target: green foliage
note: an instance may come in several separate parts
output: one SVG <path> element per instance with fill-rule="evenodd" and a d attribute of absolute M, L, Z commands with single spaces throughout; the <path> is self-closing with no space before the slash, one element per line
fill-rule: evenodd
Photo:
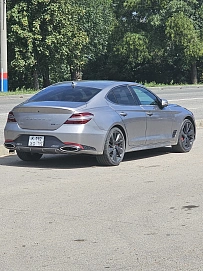
<path fill-rule="evenodd" d="M 203 2 L 198 0 L 92 0 L 17 0 L 13 1 L 7 0 L 9 80 L 10 88 L 15 89 L 21 87 L 37 89 L 57 81 L 76 79 L 92 79 L 114 79 L 162 83 L 166 84 L 190 82 L 191 71 L 192 67 L 194 82 L 196 67 L 198 77 L 202 81 L 203 61 Z"/>
<path fill-rule="evenodd" d="M 89 58 L 93 58 L 98 55 L 105 52 L 107 44 L 109 32 L 112 27 L 112 12 L 110 8 L 111 1 L 107 0 L 103 1 L 99 0 L 95 1 L 89 0 L 86 1 L 80 0 L 76 2 L 72 0 L 48 0 L 44 1 L 40 0 L 22 0 L 8 3 L 8 30 L 9 62 L 11 71 L 24 73 L 34 74 L 38 84 L 40 75 L 43 79 L 43 85 L 49 84 L 52 77 L 55 82 L 53 75 L 62 68 L 64 72 L 64 77 L 61 73 L 61 80 L 70 79 L 70 68 L 75 69 L 81 69 Z"/>
<path fill-rule="evenodd" d="M 195 29 L 193 21 L 189 18 L 182 12 L 174 14 L 172 17 L 170 17 L 166 23 L 166 31 L 165 31 L 168 38 L 176 45 L 182 46 L 182 50 L 185 56 L 185 59 L 189 61 L 190 62 L 194 60 L 198 60 L 202 55 L 203 57 L 203 40 L 201 40 L 200 34 L 198 30 Z"/>
<path fill-rule="evenodd" d="M 126 33 L 125 35 L 118 45 L 115 46 L 115 53 L 123 56 L 128 59 L 128 63 L 129 61 L 132 65 L 136 63 L 141 63 L 150 58 L 149 52 L 148 49 L 148 39 L 144 36 L 140 34 L 132 33 Z"/>
<path fill-rule="evenodd" d="M 8 40 L 9 50 L 11 53 L 11 69 L 22 72 L 26 70 L 28 73 L 32 73 L 37 69 L 37 73 L 41 73 L 44 78 L 49 80 L 49 74 L 48 70 L 61 65 L 63 60 L 70 54 L 70 48 L 77 48 L 72 35 L 77 32 L 74 22 L 74 16 L 68 14 L 74 14 L 75 11 L 70 4 L 63 0 L 55 2 L 56 1 L 49 1 L 33 0 L 31 1 L 20 1 L 20 3 L 14 3 L 10 6 L 10 10 L 8 12 L 8 21 L 9 31 Z M 78 35 L 80 40 L 79 43 L 84 43 L 84 34 L 82 33 Z"/>
<path fill-rule="evenodd" d="M 167 63 L 165 69 L 167 69 L 168 63 L 174 71 L 174 79 L 177 74 L 181 74 L 182 69 L 182 75 L 186 67 L 187 72 L 184 74 L 188 74 L 190 70 L 190 66 L 200 60 L 203 55 L 203 36 L 202 32 L 203 26 L 203 4 L 201 1 L 191 0 L 190 1 L 184 0 L 163 0 L 155 1 L 146 0 L 148 1 L 136 0 L 126 0 L 124 6 L 132 11 L 136 12 L 135 24 L 147 34 L 149 39 L 149 43 L 151 47 L 151 54 L 153 62 L 155 61 L 162 70 L 163 68 L 163 62 Z M 180 75 L 177 80 L 182 81 Z M 189 80 L 186 76 L 184 80 Z M 179 59 L 179 62 L 175 61 Z"/>

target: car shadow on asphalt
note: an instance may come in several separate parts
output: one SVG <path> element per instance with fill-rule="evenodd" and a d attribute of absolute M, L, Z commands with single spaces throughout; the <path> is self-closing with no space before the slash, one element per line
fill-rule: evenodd
<path fill-rule="evenodd" d="M 91 155 L 66 155 L 68 154 L 60 155 L 44 155 L 39 161 L 35 162 L 26 162 L 19 159 L 16 155 L 13 154 L 8 156 L 0 157 L 0 165 L 6 166 L 38 168 L 65 169 L 85 168 L 92 167 L 100 167 L 95 157 Z M 172 149 L 169 147 L 162 148 L 126 153 L 124 159 L 122 163 L 127 163 L 125 162 L 140 160 L 148 158 L 152 158 L 157 156 L 166 155 L 172 153 Z"/>

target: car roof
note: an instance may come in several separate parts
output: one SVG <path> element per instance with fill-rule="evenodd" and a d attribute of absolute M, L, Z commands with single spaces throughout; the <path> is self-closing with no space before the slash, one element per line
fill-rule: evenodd
<path fill-rule="evenodd" d="M 83 80 L 79 81 L 66 81 L 58 83 L 57 83 L 51 86 L 61 85 L 62 86 L 66 86 L 71 84 L 75 84 L 77 86 L 89 87 L 103 89 L 112 85 L 117 86 L 117 85 L 126 84 L 134 84 L 138 85 L 137 83 L 133 82 L 122 81 L 104 80 Z"/>

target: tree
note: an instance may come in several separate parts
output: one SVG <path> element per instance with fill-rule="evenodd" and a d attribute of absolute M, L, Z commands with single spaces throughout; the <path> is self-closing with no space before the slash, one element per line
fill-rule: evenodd
<path fill-rule="evenodd" d="M 197 84 L 197 70 L 196 65 L 197 59 L 198 61 L 202 55 L 203 57 L 203 40 L 201 39 L 200 32 L 196 29 L 195 28 L 193 20 L 187 17 L 183 12 L 180 12 L 175 14 L 167 20 L 166 25 L 166 29 L 165 31 L 167 36 L 171 41 L 171 45 L 173 45 L 177 46 L 182 53 L 184 57 L 185 61 L 191 65 L 191 80 L 193 84 Z"/>
<path fill-rule="evenodd" d="M 136 70 L 140 68 L 138 67 L 142 64 L 149 58 L 148 45 L 148 40 L 143 31 L 137 29 L 132 22 L 132 17 L 134 16 L 130 10 L 124 8 L 124 0 L 114 0 L 113 3 L 114 18 L 113 22 L 114 26 L 113 30 L 109 36 L 107 50 L 103 57 L 101 55 L 95 60 L 91 61 L 90 65 L 87 66 L 85 77 L 89 79 L 92 75 L 95 78 L 116 79 L 125 80 L 134 80 Z M 137 34 L 135 31 L 137 30 Z"/>
<path fill-rule="evenodd" d="M 72 51 L 77 50 L 78 46 L 87 42 L 87 37 L 85 33 L 78 29 L 77 23 L 77 14 L 81 11 L 79 7 L 74 6 L 70 1 L 60 0 L 56 2 L 52 0 L 25 0 L 9 4 L 8 18 L 9 32 L 8 40 L 9 42 L 9 52 L 11 52 L 11 66 L 14 70 L 22 72 L 26 71 L 32 72 L 34 81 L 34 87 L 38 88 L 39 83 L 38 82 L 39 74 L 41 74 L 43 79 L 43 86 L 50 85 L 50 71 L 67 63 L 67 58 L 71 56 Z"/>
<path fill-rule="evenodd" d="M 113 28 L 113 23 L 114 17 L 113 19 L 112 0 L 79 0 L 74 4 L 83 10 L 78 17 L 78 25 L 82 32 L 86 33 L 87 38 L 87 42 L 82 44 L 79 50 L 73 52 L 72 56 L 70 59 L 70 63 L 72 74 L 72 79 L 82 79 L 82 70 L 85 65 L 89 62 L 93 61 L 97 58 L 106 53 L 109 37 Z"/>
<path fill-rule="evenodd" d="M 197 83 L 196 63 L 201 57 L 203 54 L 202 48 L 203 42 L 202 30 L 203 26 L 202 14 L 203 6 L 202 1 L 190 0 L 192 1 L 166 0 L 153 1 L 131 0 L 126 0 L 125 5 L 127 8 L 136 10 L 137 18 L 136 24 L 139 24 L 142 29 L 148 33 L 151 41 L 152 48 L 159 48 L 163 52 L 162 59 L 167 58 L 169 62 L 175 63 L 175 58 L 181 58 L 178 64 L 182 64 L 185 68 L 186 64 L 189 70 L 192 66 L 192 82 Z M 184 68 L 181 66 L 180 70 Z"/>
<path fill-rule="evenodd" d="M 8 42 L 10 58 L 10 70 L 14 73 L 23 74 L 25 78 L 31 74 L 33 84 L 34 88 L 39 89 L 39 80 L 42 76 L 42 85 L 45 86 L 49 85 L 51 81 L 61 80 L 73 78 L 74 80 L 81 79 L 82 69 L 85 64 L 96 56 L 105 52 L 109 33 L 112 27 L 111 23 L 112 17 L 112 13 L 110 7 L 111 1 L 91 0 L 84 1 L 80 0 L 76 2 L 72 0 L 60 0 L 56 1 L 52 0 L 19 0 L 14 2 L 10 1 L 8 4 Z M 12 85 L 16 86 L 15 81 Z"/>

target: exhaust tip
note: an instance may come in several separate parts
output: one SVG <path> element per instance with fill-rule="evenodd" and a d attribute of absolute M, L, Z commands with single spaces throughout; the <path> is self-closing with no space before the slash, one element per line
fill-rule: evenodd
<path fill-rule="evenodd" d="M 64 146 L 60 148 L 60 151 L 64 152 L 62 153 L 69 152 L 78 152 L 82 150 L 79 146 L 71 145 L 67 145 L 69 146 Z"/>
<path fill-rule="evenodd" d="M 7 149 L 11 150 L 15 150 L 15 144 L 13 143 L 4 143 L 4 145 Z"/>

